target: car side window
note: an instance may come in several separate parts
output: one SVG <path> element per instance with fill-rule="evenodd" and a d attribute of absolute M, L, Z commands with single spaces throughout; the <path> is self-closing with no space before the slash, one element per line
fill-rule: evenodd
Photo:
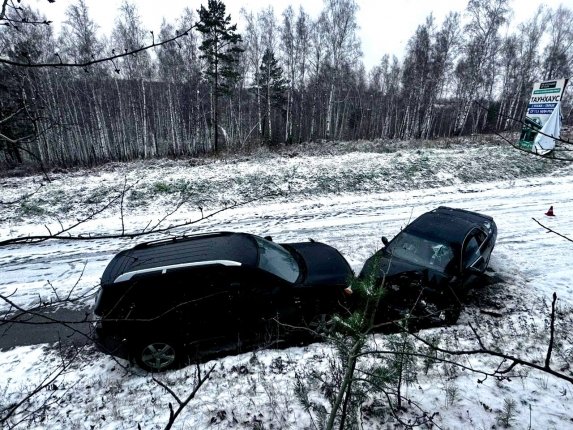
<path fill-rule="evenodd" d="M 482 246 L 482 245 L 486 238 L 486 234 L 482 231 L 480 230 L 476 230 L 475 233 L 476 241 L 477 239 L 480 249 Z"/>
<path fill-rule="evenodd" d="M 466 239 L 463 254 L 463 261 L 464 267 L 467 267 L 474 263 L 481 255 L 481 246 L 484 241 L 486 236 L 481 230 L 476 230 Z"/>

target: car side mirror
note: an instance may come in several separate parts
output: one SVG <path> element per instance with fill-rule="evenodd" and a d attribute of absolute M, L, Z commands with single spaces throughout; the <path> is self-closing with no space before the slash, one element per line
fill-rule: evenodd
<path fill-rule="evenodd" d="M 385 245 L 383 246 L 387 246 L 389 243 L 388 239 L 384 236 L 383 235 L 381 239 L 383 241 L 381 242 Z"/>
<path fill-rule="evenodd" d="M 264 239 L 265 239 L 272 242 L 273 241 L 272 236 L 268 235 L 269 236 L 265 236 Z"/>

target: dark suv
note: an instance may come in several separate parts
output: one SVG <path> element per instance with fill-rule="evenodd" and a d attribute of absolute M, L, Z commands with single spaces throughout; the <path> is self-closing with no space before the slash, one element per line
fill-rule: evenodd
<path fill-rule="evenodd" d="M 249 234 L 225 232 L 190 236 L 145 243 L 117 254 L 105 269 L 95 307 L 97 345 L 105 352 L 125 358 L 130 357 L 147 370 L 157 371 L 180 365 L 185 357 L 197 360 L 214 353 L 242 351 L 257 346 L 304 340 L 323 317 L 344 310 L 348 283 L 353 274 L 346 260 L 337 250 L 325 244 L 312 241 L 303 243 L 277 244 L 264 238 Z"/>

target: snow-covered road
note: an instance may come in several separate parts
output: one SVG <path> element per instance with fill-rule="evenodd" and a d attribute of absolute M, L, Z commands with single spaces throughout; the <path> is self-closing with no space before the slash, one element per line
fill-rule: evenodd
<path fill-rule="evenodd" d="M 262 235 L 271 235 L 278 241 L 303 241 L 311 238 L 328 243 L 339 249 L 351 264 L 355 271 L 359 271 L 363 262 L 381 245 L 380 237 L 384 235 L 390 238 L 409 222 L 422 213 L 440 205 L 464 208 L 488 214 L 494 217 L 499 229 L 497 245 L 492 260 L 492 267 L 500 273 L 519 270 L 539 294 L 550 295 L 555 290 L 561 299 L 573 303 L 573 287 L 570 281 L 573 259 L 573 245 L 555 234 L 549 234 L 535 222 L 533 218 L 564 235 L 573 236 L 573 176 L 527 179 L 387 193 L 332 196 L 313 198 L 298 198 L 292 202 L 284 201 L 250 205 L 229 210 L 195 225 L 187 232 L 227 230 L 251 232 Z M 63 293 L 74 285 L 82 275 L 77 293 L 94 288 L 106 265 L 116 252 L 134 245 L 132 240 L 102 240 L 91 242 L 73 242 L 51 241 L 29 246 L 23 245 L 0 248 L 1 294 L 9 294 L 18 289 L 18 303 L 26 304 L 52 292 L 47 287 L 48 281 Z M 117 224 L 117 218 L 103 218 L 91 226 L 94 231 L 104 232 Z M 171 219 L 173 223 L 196 216 L 196 214 L 183 212 Z M 548 217 L 543 214 L 553 205 L 556 217 Z M 150 214 L 147 219 L 141 215 L 141 222 L 146 224 L 154 216 Z"/>

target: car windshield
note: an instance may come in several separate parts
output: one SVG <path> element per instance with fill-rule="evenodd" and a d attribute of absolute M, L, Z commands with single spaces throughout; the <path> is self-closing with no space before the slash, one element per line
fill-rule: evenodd
<path fill-rule="evenodd" d="M 416 264 L 425 266 L 440 271 L 445 271 L 446 266 L 451 262 L 454 257 L 454 253 L 452 249 L 449 245 L 425 238 L 404 232 L 400 234 L 388 245 L 387 250 L 393 256 Z"/>
<path fill-rule="evenodd" d="M 300 269 L 298 264 L 294 257 L 289 252 L 279 245 L 261 238 L 255 238 L 257 242 L 259 250 L 259 267 L 264 270 L 273 274 L 291 283 L 295 282 L 298 278 L 300 273 Z"/>

